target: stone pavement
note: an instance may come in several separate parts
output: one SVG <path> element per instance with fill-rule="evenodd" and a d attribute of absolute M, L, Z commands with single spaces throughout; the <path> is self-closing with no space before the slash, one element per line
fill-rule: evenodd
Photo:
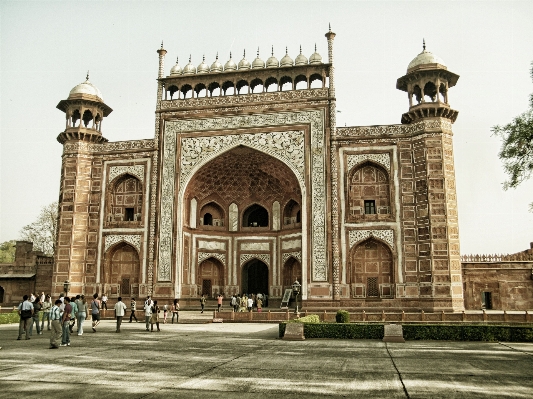
<path fill-rule="evenodd" d="M 48 350 L 49 332 L 41 336 L 34 335 L 30 341 L 16 341 L 18 325 L 0 325 L 0 398 L 52 398 L 65 397 L 88 398 L 144 398 L 151 399 L 173 397 L 196 398 L 322 398 L 326 397 L 369 398 L 529 398 L 533 397 L 533 344 L 425 341 L 408 341 L 404 343 L 385 343 L 375 340 L 324 340 L 284 341 L 277 338 L 278 324 L 161 324 L 161 332 L 145 332 L 144 323 L 124 323 L 120 334 L 115 333 L 114 321 L 104 320 L 96 333 L 92 333 L 89 320 L 84 323 L 84 336 L 71 336 L 72 346 Z"/>

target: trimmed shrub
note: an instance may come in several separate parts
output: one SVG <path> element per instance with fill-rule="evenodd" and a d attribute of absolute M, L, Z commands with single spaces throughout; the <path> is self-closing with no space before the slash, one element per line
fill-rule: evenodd
<path fill-rule="evenodd" d="M 344 323 L 334 324 L 336 323 L 304 323 L 304 336 L 307 338 L 318 338 L 341 339 L 382 339 L 384 334 L 384 328 L 382 324 L 366 324 Z M 284 336 L 286 325 L 288 323 L 279 323 L 279 337 L 282 338 Z"/>
<path fill-rule="evenodd" d="M 348 311 L 344 310 L 338 310 L 336 314 L 336 322 L 339 323 L 349 323 L 350 321 L 350 316 Z"/>
<path fill-rule="evenodd" d="M 4 324 L 19 323 L 20 319 L 20 317 L 17 311 L 12 311 L 14 312 L 6 313 L 1 313 L 0 316 L 0 324 Z"/>

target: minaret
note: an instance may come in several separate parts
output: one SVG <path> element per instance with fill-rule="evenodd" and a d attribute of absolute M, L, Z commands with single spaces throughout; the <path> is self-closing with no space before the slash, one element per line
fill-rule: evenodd
<path fill-rule="evenodd" d="M 463 288 L 461 271 L 456 190 L 453 151 L 453 139 L 452 126 L 459 112 L 452 109 L 449 104 L 448 90 L 457 83 L 459 76 L 449 71 L 442 59 L 427 50 L 423 41 L 423 51 L 412 60 L 407 69 L 407 74 L 397 80 L 397 89 L 408 92 L 409 110 L 402 115 L 401 123 L 415 125 L 409 151 L 408 146 L 402 149 L 403 158 L 401 168 L 407 170 L 415 170 L 412 180 L 414 219 L 408 220 L 408 213 L 404 213 L 404 223 L 415 223 L 417 252 L 405 250 L 405 262 L 418 265 L 416 269 L 406 271 L 406 281 L 419 281 L 420 299 L 431 300 L 434 311 L 447 310 L 459 311 L 464 309 Z"/>
<path fill-rule="evenodd" d="M 158 79 L 160 79 L 164 78 L 164 58 L 167 52 L 163 47 L 163 42 L 162 40 L 160 49 L 156 50 L 159 55 Z M 160 81 L 158 81 L 158 89 L 157 96 L 158 102 L 163 99 L 163 83 Z"/>
<path fill-rule="evenodd" d="M 95 245 L 97 238 L 94 228 L 98 222 L 98 210 L 100 203 L 100 188 L 99 181 L 102 170 L 101 161 L 94 155 L 99 145 L 108 141 L 102 134 L 102 120 L 112 112 L 111 108 L 104 103 L 100 90 L 89 81 L 89 73 L 84 81 L 70 91 L 68 98 L 59 102 L 57 108 L 66 114 L 66 126 L 64 131 L 58 135 L 57 140 L 63 145 L 62 166 L 58 212 L 58 227 L 52 288 L 52 297 L 56 296 L 63 291 L 63 281 L 70 280 L 72 294 L 81 294 L 85 289 L 99 289 L 93 284 L 97 283 L 97 271 L 95 265 Z M 88 283 L 93 285 L 88 288 Z"/>

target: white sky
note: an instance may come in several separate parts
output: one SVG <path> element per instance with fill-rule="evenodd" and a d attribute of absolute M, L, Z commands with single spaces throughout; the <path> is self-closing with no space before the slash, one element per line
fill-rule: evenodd
<path fill-rule="evenodd" d="M 162 38 L 167 52 L 165 69 L 167 74 L 179 55 L 182 68 L 191 54 L 194 65 L 200 64 L 204 53 L 209 64 L 213 63 L 217 50 L 224 65 L 232 49 L 234 61 L 240 60 L 244 48 L 251 63 L 258 46 L 265 61 L 273 44 L 276 57 L 281 60 L 286 46 L 294 59 L 300 44 L 308 58 L 316 41 L 320 55 L 327 61 L 327 44 L 324 36 L 330 22 L 337 35 L 334 46 L 336 75 L 338 126 L 396 124 L 408 107 L 407 95 L 395 89 L 396 79 L 404 75 L 408 64 L 421 50 L 422 37 L 426 39 L 427 49 L 442 58 L 450 70 L 461 76 L 456 87 L 450 90 L 450 105 L 460 113 L 453 127 L 461 244 L 461 253 L 511 253 L 526 249 L 533 240 L 533 214 L 528 212 L 528 203 L 533 201 L 533 179 L 515 190 L 503 191 L 504 172 L 497 156 L 500 145 L 499 139 L 491 136 L 490 126 L 504 124 L 527 109 L 529 94 L 533 92 L 529 71 L 533 56 L 533 1 L 191 1 L 0 1 L 0 242 L 17 238 L 21 228 L 35 220 L 41 207 L 58 199 L 62 147 L 55 139 L 65 126 L 64 114 L 55 107 L 60 100 L 66 99 L 71 88 L 84 80 L 86 72 L 90 69 L 90 80 L 102 91 L 105 102 L 115 110 L 103 122 L 103 135 L 111 141 L 153 138 L 159 49 Z"/>

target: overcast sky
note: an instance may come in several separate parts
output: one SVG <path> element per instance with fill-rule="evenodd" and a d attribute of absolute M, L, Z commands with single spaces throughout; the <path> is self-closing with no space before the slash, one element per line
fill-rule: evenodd
<path fill-rule="evenodd" d="M 460 113 L 453 128 L 460 230 L 461 253 L 511 253 L 526 249 L 533 240 L 533 214 L 528 212 L 528 203 L 533 202 L 533 179 L 514 190 L 502 191 L 505 176 L 498 155 L 500 140 L 491 135 L 491 126 L 510 122 L 513 117 L 526 110 L 533 87 L 529 72 L 533 58 L 533 1 L 212 1 L 0 1 L 0 146 L 0 241 L 18 238 L 21 228 L 35 220 L 41 207 L 58 199 L 62 147 L 55 139 L 65 126 L 64 113 L 55 108 L 59 101 L 67 98 L 71 88 L 84 81 L 86 72 L 90 69 L 90 81 L 101 90 L 105 102 L 114 110 L 103 123 L 103 135 L 111 141 L 153 138 L 158 64 L 157 50 L 163 40 L 167 54 L 165 68 L 166 75 L 179 55 L 182 68 L 191 54 L 194 65 L 201 64 L 203 54 L 210 65 L 218 51 L 223 64 L 232 50 L 235 62 L 242 58 L 244 48 L 251 63 L 258 46 L 265 61 L 273 44 L 276 57 L 281 60 L 286 46 L 294 59 L 300 46 L 309 58 L 315 45 L 327 61 L 327 44 L 324 36 L 330 23 L 337 36 L 334 41 L 338 126 L 397 124 L 408 107 L 407 94 L 395 89 L 396 79 L 404 75 L 408 64 L 422 49 L 422 37 L 426 40 L 428 50 L 442 58 L 450 70 L 460 75 L 457 86 L 449 90 L 450 105 Z"/>

